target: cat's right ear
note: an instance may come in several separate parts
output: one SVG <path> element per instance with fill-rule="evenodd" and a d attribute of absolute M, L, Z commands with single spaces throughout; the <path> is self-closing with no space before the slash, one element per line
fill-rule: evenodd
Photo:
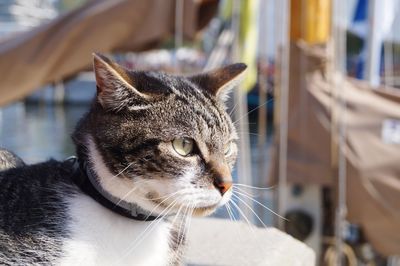
<path fill-rule="evenodd" d="M 247 67 L 244 63 L 236 63 L 206 72 L 189 77 L 190 80 L 196 84 L 202 89 L 213 95 L 222 102 L 224 102 L 227 100 L 229 92 L 231 91 L 234 86 L 238 85 L 243 78 L 245 71 Z"/>
<path fill-rule="evenodd" d="M 128 70 L 114 62 L 105 56 L 98 53 L 93 53 L 93 64 L 96 81 L 97 91 L 97 100 L 104 109 L 116 111 L 122 110 L 129 102 L 133 100 L 137 103 L 139 102 L 144 104 L 148 103 L 150 96 L 142 93 L 134 87 L 134 81 Z"/>

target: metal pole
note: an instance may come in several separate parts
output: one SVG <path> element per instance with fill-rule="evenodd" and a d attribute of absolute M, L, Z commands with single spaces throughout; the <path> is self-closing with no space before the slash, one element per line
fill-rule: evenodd
<path fill-rule="evenodd" d="M 365 58 L 366 56 L 365 78 L 367 79 L 371 86 L 377 87 L 380 83 L 380 74 L 381 50 L 381 38 L 378 38 L 379 32 L 380 30 L 378 21 L 380 9 L 381 1 L 374 0 L 370 0 L 368 6 L 368 22 L 369 28 L 367 38 L 367 48 Z"/>
<path fill-rule="evenodd" d="M 260 108 L 258 110 L 258 150 L 258 157 L 259 161 L 258 163 L 259 167 L 258 172 L 258 180 L 262 181 L 266 178 L 265 169 L 265 156 L 264 151 L 267 138 L 267 105 L 265 104 L 267 101 L 267 78 L 261 70 L 258 75 L 259 91 L 259 104 Z M 256 184 L 260 186 L 263 186 L 263 184 Z"/>
<path fill-rule="evenodd" d="M 238 180 L 240 183 L 252 186 L 251 158 L 250 145 L 248 122 L 248 118 L 247 114 L 248 110 L 246 93 L 239 85 L 234 92 L 235 105 L 237 105 L 235 112 L 240 138 L 239 143 L 239 154 L 237 171 L 238 169 Z M 233 45 L 233 61 L 239 61 L 239 40 L 238 38 L 240 30 L 240 0 L 234 0 L 232 6 L 232 32 L 234 33 L 235 37 Z M 254 223 L 254 219 L 253 214 L 248 207 L 246 207 L 244 203 L 238 201 L 238 204 L 243 213 L 251 223 Z M 248 199 L 243 199 L 248 206 L 252 207 L 253 203 Z"/>
<path fill-rule="evenodd" d="M 258 182 L 257 186 L 264 187 L 265 183 L 264 181 L 267 177 L 266 168 L 266 164 L 265 147 L 267 140 L 267 106 L 266 101 L 267 103 L 267 93 L 268 89 L 267 82 L 267 78 L 264 74 L 260 68 L 258 81 L 259 85 L 259 106 L 261 106 L 258 111 L 258 156 L 258 179 L 257 177 Z M 261 214 L 260 217 L 263 218 L 265 217 L 266 210 L 258 206 L 257 212 Z M 261 195 L 265 198 L 265 192 Z"/>
<path fill-rule="evenodd" d="M 182 47 L 183 43 L 183 14 L 184 10 L 183 3 L 184 5 L 183 0 L 176 0 L 175 13 L 175 32 L 174 37 L 175 53 L 174 62 L 175 70 L 180 73 L 180 66 L 179 61 L 177 57 L 177 52 L 178 48 Z"/>
<path fill-rule="evenodd" d="M 390 33 L 389 38 L 384 43 L 384 80 L 385 86 L 392 86 L 395 84 L 394 79 L 394 73 L 393 69 L 394 61 L 393 63 L 394 53 L 394 40 L 393 35 L 394 34 Z"/>
<path fill-rule="evenodd" d="M 281 33 L 280 40 L 280 46 L 282 47 L 280 59 L 281 66 L 280 67 L 280 98 L 279 105 L 280 103 L 279 111 L 280 115 L 279 120 L 279 167 L 278 165 L 279 173 L 278 196 L 278 213 L 284 217 L 287 206 L 287 153 L 288 119 L 289 82 L 290 52 L 290 40 L 289 36 L 290 28 L 290 0 L 282 0 L 280 3 L 280 12 L 278 13 L 280 17 L 280 24 L 275 28 L 280 28 Z M 278 227 L 283 230 L 284 227 L 284 219 L 278 219 Z M 278 47 L 278 56 L 279 54 L 279 45 Z M 278 26 L 282 25 L 282 29 Z"/>
<path fill-rule="evenodd" d="M 3 111 L 1 106 L 0 109 L 0 148 L 2 145 L 2 140 L 3 138 L 2 139 L 3 130 L 2 132 L 3 126 Z"/>
<path fill-rule="evenodd" d="M 331 59 L 333 64 L 331 76 L 333 95 L 333 103 L 335 107 L 333 110 L 332 123 L 334 125 L 332 128 L 332 138 L 337 138 L 337 142 L 338 148 L 333 156 L 337 156 L 338 174 L 338 182 L 337 197 L 338 199 L 336 211 L 335 232 L 336 260 L 336 265 L 342 265 L 343 251 L 343 236 L 346 224 L 347 208 L 346 202 L 347 180 L 347 164 L 345 155 L 346 141 L 346 100 L 344 96 L 345 91 L 344 84 L 344 79 L 347 75 L 346 66 L 346 28 L 347 26 L 342 19 L 344 14 L 346 14 L 346 1 L 339 0 L 334 1 L 333 10 L 332 28 L 333 34 L 333 55 Z"/>

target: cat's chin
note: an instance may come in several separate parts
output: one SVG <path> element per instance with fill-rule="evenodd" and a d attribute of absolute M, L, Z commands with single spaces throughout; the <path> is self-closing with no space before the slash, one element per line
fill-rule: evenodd
<path fill-rule="evenodd" d="M 199 217 L 208 216 L 215 212 L 219 206 L 219 204 L 214 205 L 209 207 L 203 207 L 195 208 L 193 211 L 193 212 L 192 216 Z"/>
<path fill-rule="evenodd" d="M 170 199 L 167 196 L 156 191 L 152 191 L 145 194 L 144 198 L 145 197 L 150 204 L 151 202 L 152 207 L 147 209 L 157 212 L 155 213 L 164 213 L 166 212 L 172 215 L 174 215 L 182 210 L 194 210 L 189 212 L 193 216 L 207 216 L 212 214 L 219 208 L 223 206 L 230 201 L 232 194 L 232 190 L 227 191 L 222 197 L 216 190 L 210 190 L 211 193 L 207 195 L 207 200 L 202 199 L 192 195 L 194 198 L 188 197 L 184 197 L 177 201 L 177 199 Z M 190 202 L 195 204 L 187 204 Z M 171 191 L 169 194 L 173 194 Z"/>
<path fill-rule="evenodd" d="M 207 206 L 196 207 L 193 209 L 193 213 L 192 216 L 198 216 L 196 217 L 204 216 L 208 216 L 215 212 L 216 210 L 224 205 L 229 201 L 230 197 L 224 197 L 222 200 L 215 204 L 214 204 Z"/>

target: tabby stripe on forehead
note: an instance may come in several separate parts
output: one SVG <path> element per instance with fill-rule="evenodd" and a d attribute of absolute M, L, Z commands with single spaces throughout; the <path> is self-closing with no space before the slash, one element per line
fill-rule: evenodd
<path fill-rule="evenodd" d="M 201 112 L 201 111 L 197 109 L 193 112 L 195 112 L 195 114 L 202 118 L 205 122 L 206 122 L 207 126 L 211 127 L 215 125 L 215 123 L 211 116 L 209 116 L 211 115 L 205 112 Z"/>
<path fill-rule="evenodd" d="M 203 105 L 206 105 L 208 103 L 208 99 L 204 94 L 205 91 L 204 91 L 201 89 L 195 84 L 186 80 L 183 82 L 188 83 L 188 88 L 185 88 L 185 91 L 186 90 L 184 94 L 181 94 L 182 96 L 191 95 L 195 96 Z"/>
<path fill-rule="evenodd" d="M 225 116 L 224 118 L 223 112 L 222 114 L 220 108 L 217 108 L 215 104 L 213 104 L 212 107 L 214 108 L 211 108 L 215 111 L 216 115 L 217 118 L 220 124 L 224 124 L 225 121 L 224 120 Z"/>
<path fill-rule="evenodd" d="M 214 117 L 219 123 L 223 123 L 223 116 L 220 111 L 217 107 L 213 99 L 213 96 L 206 91 L 203 91 L 196 86 L 194 91 L 193 89 L 191 95 L 195 97 L 202 104 L 198 104 L 201 106 L 205 106 L 209 109 L 213 111 Z M 188 97 L 186 98 L 184 102 L 190 102 L 190 98 Z M 182 99 L 185 97 L 179 97 Z M 211 124 L 208 121 L 207 124 Z M 204 115 L 203 118 L 204 120 Z"/>
<path fill-rule="evenodd" d="M 214 118 L 213 120 L 218 122 L 219 125 L 223 125 L 224 123 L 224 117 L 223 115 L 217 107 L 211 102 L 210 102 L 208 107 L 210 108 L 208 109 L 212 111 L 208 114 Z M 214 122 L 213 124 L 215 124 Z"/>
<path fill-rule="evenodd" d="M 229 129 L 229 123 L 227 123 L 227 116 L 226 112 L 221 110 L 217 108 L 217 113 L 218 111 L 221 120 L 220 120 L 222 125 L 224 125 L 224 129 L 226 134 L 229 134 L 230 130 Z"/>
<path fill-rule="evenodd" d="M 203 119 L 207 124 L 207 125 L 211 126 L 215 124 L 216 123 L 212 122 L 212 118 L 208 112 L 204 111 L 203 107 L 202 109 L 201 107 L 207 104 L 208 105 L 211 103 L 204 101 L 204 99 L 200 97 L 195 97 L 197 101 L 199 98 L 203 100 L 203 104 L 201 105 L 200 103 L 200 108 L 197 106 L 193 106 L 194 108 L 195 113 L 200 117 L 204 118 Z M 193 102 L 193 95 L 190 97 L 189 97 L 185 95 L 181 95 L 179 96 L 175 96 L 176 98 L 174 99 L 182 101 L 183 103 L 189 105 L 193 105 L 197 103 Z"/>
<path fill-rule="evenodd" d="M 175 99 L 182 102 L 187 105 L 190 105 L 190 99 L 187 97 L 183 95 L 174 95 Z"/>
<path fill-rule="evenodd" d="M 212 109 L 214 116 L 219 123 L 223 123 L 221 111 L 219 109 L 216 105 L 215 101 L 213 98 L 213 96 L 206 91 L 200 92 L 198 88 L 197 88 L 196 92 L 198 95 L 199 100 L 201 100 L 204 106 L 208 106 L 211 111 Z"/>
<path fill-rule="evenodd" d="M 216 106 L 214 100 L 214 96 L 212 96 L 209 92 L 198 87 L 199 86 L 191 82 L 189 82 L 190 89 L 190 93 L 181 94 L 179 95 L 183 97 L 179 97 L 182 98 L 186 95 L 192 95 L 203 104 L 200 105 L 210 107 L 210 105 L 213 109 L 219 109 Z M 221 116 L 219 110 L 217 110 L 218 114 L 217 117 Z M 190 102 L 190 99 L 186 98 L 186 102 Z M 219 122 L 223 122 L 220 120 L 219 118 Z M 194 87 L 194 91 L 193 89 Z"/>

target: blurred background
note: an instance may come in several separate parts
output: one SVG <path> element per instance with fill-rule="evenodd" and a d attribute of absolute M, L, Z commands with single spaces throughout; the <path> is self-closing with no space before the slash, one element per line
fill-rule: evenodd
<path fill-rule="evenodd" d="M 103 52 L 130 69 L 159 70 L 175 74 L 200 72 L 238 61 L 245 62 L 249 67 L 245 81 L 234 91 L 229 104 L 229 111 L 240 135 L 240 154 L 234 176 L 235 182 L 243 184 L 237 192 L 231 213 L 223 209 L 214 215 L 219 218 L 245 221 L 260 226 L 276 226 L 315 249 L 319 265 L 400 265 L 400 31 L 399 0 L 126 0 L 0 0 L 0 146 L 14 151 L 29 164 L 52 158 L 61 160 L 75 153 L 70 137 L 76 123 L 87 109 L 95 93 L 94 75 L 91 70 L 92 52 Z"/>

